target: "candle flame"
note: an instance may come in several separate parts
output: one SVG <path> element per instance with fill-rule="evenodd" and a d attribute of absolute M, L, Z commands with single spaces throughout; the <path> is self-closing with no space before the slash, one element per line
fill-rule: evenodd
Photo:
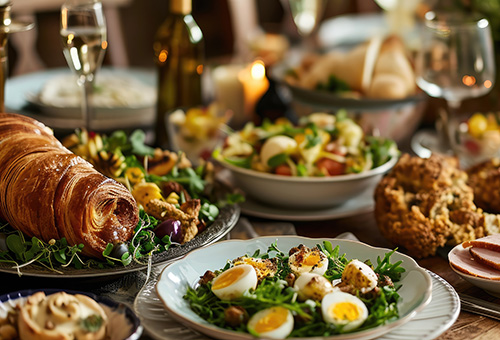
<path fill-rule="evenodd" d="M 259 60 L 258 60 L 254 62 L 251 67 L 251 77 L 254 79 L 259 80 L 264 78 L 265 76 L 265 67 L 263 62 Z"/>
<path fill-rule="evenodd" d="M 484 83 L 484 86 L 487 88 L 491 88 L 492 86 L 492 82 L 490 80 L 486 80 Z"/>
<path fill-rule="evenodd" d="M 475 85 L 476 81 L 475 77 L 467 75 L 464 75 L 462 79 L 463 84 L 470 87 L 471 86 Z"/>

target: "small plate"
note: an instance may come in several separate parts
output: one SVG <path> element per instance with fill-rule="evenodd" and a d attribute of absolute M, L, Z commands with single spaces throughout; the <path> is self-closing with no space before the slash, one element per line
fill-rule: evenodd
<path fill-rule="evenodd" d="M 240 208 L 236 205 L 228 205 L 220 210 L 220 214 L 211 225 L 193 239 L 185 244 L 178 246 L 174 246 L 164 252 L 153 255 L 152 264 L 154 265 L 170 263 L 180 258 L 195 249 L 209 245 L 223 238 L 236 224 L 240 215 Z M 19 269 L 23 275 L 30 276 L 50 278 L 65 278 L 69 279 L 80 278 L 95 278 L 99 277 L 104 278 L 146 269 L 149 265 L 140 263 L 133 262 L 127 266 L 118 266 L 104 269 L 90 268 L 77 269 L 72 267 L 60 268 L 56 268 L 62 273 L 58 273 L 43 266 L 34 264 L 29 265 Z M 0 262 L 0 272 L 3 272 L 17 275 L 18 271 L 12 264 Z"/>
<path fill-rule="evenodd" d="M 271 236 L 245 240 L 233 240 L 221 242 L 208 247 L 191 252 L 184 258 L 166 267 L 161 274 L 156 285 L 157 293 L 171 317 L 188 327 L 211 337 L 230 340 L 245 340 L 254 339 L 251 335 L 219 328 L 209 323 L 201 318 L 191 310 L 187 301 L 183 299 L 187 286 L 196 284 L 200 277 L 207 270 L 216 270 L 223 267 L 229 259 L 233 259 L 246 253 L 252 254 L 258 249 L 265 252 L 273 242 L 277 242 L 279 248 L 285 250 L 303 244 L 311 248 L 325 240 L 291 236 Z M 400 318 L 389 323 L 372 329 L 333 336 L 325 338 L 334 340 L 355 339 L 373 339 L 401 326 L 409 321 L 431 301 L 432 283 L 431 278 L 427 271 L 419 266 L 411 257 L 395 252 L 391 258 L 393 262 L 401 260 L 406 271 L 399 282 L 403 285 L 398 292 L 401 297 L 399 306 Z M 390 249 L 376 248 L 359 242 L 336 239 L 325 239 L 340 247 L 340 253 L 345 253 L 348 258 L 355 258 L 363 260 L 369 259 L 375 264 L 378 257 L 383 258 Z"/>
<path fill-rule="evenodd" d="M 116 302 L 108 298 L 99 296 L 86 292 L 55 289 L 40 289 L 36 290 L 24 290 L 11 293 L 0 296 L 0 318 L 5 318 L 9 312 L 13 310 L 19 303 L 24 304 L 27 297 L 39 291 L 43 291 L 47 296 L 57 292 L 64 291 L 69 294 L 82 294 L 90 297 L 102 305 L 109 307 L 112 312 L 116 312 L 116 318 L 124 318 L 131 326 L 130 334 L 122 340 L 135 340 L 139 339 L 143 332 L 143 327 L 140 322 L 140 320 L 133 311 L 133 310 L 121 303 Z M 116 325 L 116 323 L 110 323 L 110 326 Z"/>
<path fill-rule="evenodd" d="M 337 206 L 328 209 L 310 210 L 286 209 L 263 204 L 258 201 L 254 200 L 250 197 L 246 197 L 244 202 L 240 204 L 242 213 L 251 216 L 276 220 L 297 221 L 317 221 L 342 218 L 367 213 L 374 210 L 373 188 L 370 188 L 357 197 Z"/>
<path fill-rule="evenodd" d="M 451 262 L 460 261 L 461 255 L 463 255 L 465 250 L 468 255 L 468 250 L 463 248 L 462 243 L 456 246 L 449 252 L 448 257 L 450 264 L 451 269 L 465 280 L 473 285 L 478 287 L 482 289 L 491 295 L 500 298 L 500 280 L 489 279 L 465 273 L 457 269 Z M 475 261 L 471 260 L 472 265 L 477 265 L 478 275 L 483 275 L 487 276 L 488 273 L 497 272 L 497 277 L 500 276 L 500 272 L 494 269 L 482 264 Z"/>

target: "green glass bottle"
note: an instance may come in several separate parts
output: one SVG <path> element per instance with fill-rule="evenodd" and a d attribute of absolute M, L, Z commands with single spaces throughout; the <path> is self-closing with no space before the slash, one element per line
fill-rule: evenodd
<path fill-rule="evenodd" d="M 175 108 L 200 105 L 202 101 L 201 76 L 203 72 L 204 54 L 204 46 L 203 33 L 191 14 L 192 0 L 170 0 L 170 12 L 168 16 L 158 29 L 153 46 L 158 70 L 158 98 L 156 114 L 155 137 L 155 146 L 169 149 L 169 139 L 166 125 L 168 121 L 164 115 Z"/>

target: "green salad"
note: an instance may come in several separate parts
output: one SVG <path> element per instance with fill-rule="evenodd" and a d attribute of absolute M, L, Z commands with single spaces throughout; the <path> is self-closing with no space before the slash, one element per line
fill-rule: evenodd
<path fill-rule="evenodd" d="M 363 172 L 380 166 L 399 154 L 396 143 L 389 139 L 365 135 L 361 127 L 353 120 L 347 117 L 346 112 L 342 111 L 334 115 L 323 113 L 315 113 L 303 118 L 297 126 L 293 125 L 289 120 L 281 118 L 274 122 L 266 121 L 259 127 L 250 122 L 241 130 L 230 133 L 222 147 L 214 152 L 214 159 L 237 166 L 258 171 L 288 176 L 316 177 L 331 176 Z"/>
<path fill-rule="evenodd" d="M 385 254 L 384 258 L 377 258 L 377 263 L 363 262 L 357 259 L 349 259 L 327 240 L 311 249 L 301 244 L 285 252 L 279 249 L 275 241 L 264 254 L 258 251 L 251 255 L 244 255 L 227 263 L 225 267 L 213 272 L 207 270 L 195 287 L 188 287 L 184 297 L 194 312 L 202 318 L 218 327 L 251 334 L 255 336 L 280 339 L 290 337 L 322 337 L 374 328 L 397 319 L 399 315 L 397 304 L 400 297 L 397 291 L 401 287 L 398 283 L 405 269 L 401 267 L 402 261 L 391 263 L 390 258 L 395 250 Z"/>

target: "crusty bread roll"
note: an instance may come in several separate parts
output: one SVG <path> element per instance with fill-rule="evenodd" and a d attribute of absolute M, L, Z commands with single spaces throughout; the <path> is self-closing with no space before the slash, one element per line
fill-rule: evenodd
<path fill-rule="evenodd" d="M 415 93 L 416 87 L 416 81 L 413 68 L 409 60 L 403 43 L 399 37 L 395 36 L 390 36 L 383 42 L 373 70 L 373 76 L 370 85 L 366 91 L 368 97 L 388 99 L 394 99 L 403 98 Z"/>
<path fill-rule="evenodd" d="M 0 190 L 0 219 L 4 219 L 13 227 L 23 232 L 29 237 L 35 236 L 47 242 L 52 239 L 60 239 L 65 237 L 70 245 L 84 244 L 83 254 L 100 258 L 107 244 L 126 241 L 130 239 L 139 220 L 137 204 L 129 191 L 121 184 L 101 174 L 89 163 L 62 146 L 49 129 L 39 122 L 30 118 L 15 114 L 0 113 Z"/>

